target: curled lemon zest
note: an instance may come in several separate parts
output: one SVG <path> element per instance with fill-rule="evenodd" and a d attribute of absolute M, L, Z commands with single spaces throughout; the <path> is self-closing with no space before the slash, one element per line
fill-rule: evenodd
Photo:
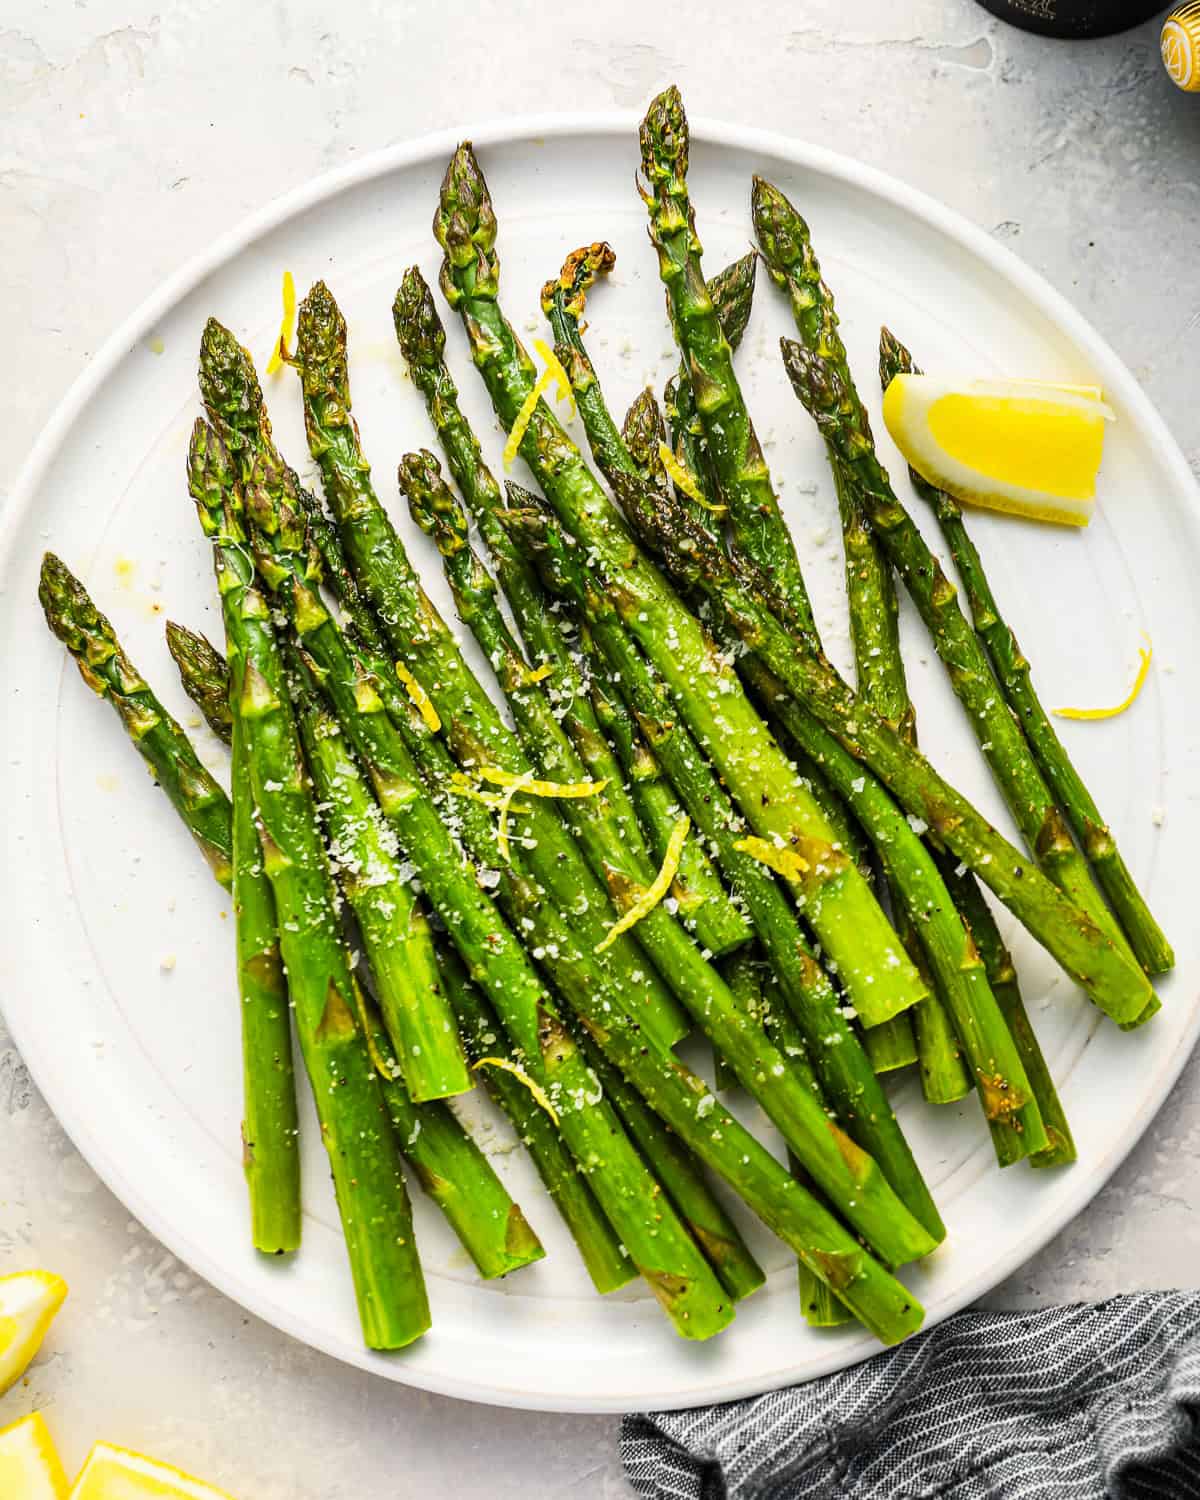
<path fill-rule="evenodd" d="M 544 1090 L 516 1064 L 505 1058 L 488 1056 L 477 1060 L 473 1065 L 474 1071 L 486 1066 L 498 1068 L 511 1074 L 521 1082 L 551 1119 L 557 1127 L 560 1123 L 559 1116 Z"/>
<path fill-rule="evenodd" d="M 402 662 L 396 660 L 395 667 L 396 675 L 406 690 L 410 698 L 417 708 L 423 721 L 433 734 L 441 730 L 441 721 L 434 706 L 423 688 Z"/>
<path fill-rule="evenodd" d="M 504 790 L 498 802 L 499 814 L 497 828 L 497 842 L 500 853 L 505 862 L 511 865 L 511 851 L 508 828 L 508 823 L 513 799 L 517 791 L 529 787 L 534 779 L 531 771 L 504 784 Z"/>
<path fill-rule="evenodd" d="M 796 882 L 810 867 L 807 860 L 790 848 L 777 846 L 754 835 L 735 841 L 734 848 L 749 855 L 789 881 Z"/>
<path fill-rule="evenodd" d="M 541 798 L 584 798 L 597 795 L 607 786 L 607 780 L 562 783 L 537 779 L 529 772 L 518 775 L 496 767 L 485 766 L 480 768 L 478 773 L 481 779 L 493 785 L 508 789 L 519 789 Z"/>
<path fill-rule="evenodd" d="M 1140 665 L 1133 684 L 1128 694 L 1118 705 L 1109 708 L 1087 709 L 1066 707 L 1054 709 L 1055 716 L 1075 720 L 1102 720 L 1114 718 L 1125 712 L 1138 698 L 1147 679 L 1152 659 L 1153 648 L 1147 636 L 1147 646 L 1139 649 Z"/>
<path fill-rule="evenodd" d="M 557 388 L 555 400 L 559 402 L 566 400 L 570 402 L 570 414 L 573 419 L 576 414 L 575 398 L 569 377 L 553 349 L 543 339 L 535 339 L 534 344 L 535 350 L 543 360 L 548 373 L 551 373 Z"/>
<path fill-rule="evenodd" d="M 296 298 L 295 285 L 292 273 L 285 269 L 282 278 L 282 298 L 283 310 L 278 339 L 265 368 L 266 374 L 273 374 L 282 368 L 283 364 L 288 357 L 288 346 L 294 334 L 296 313 Z"/>
<path fill-rule="evenodd" d="M 547 663 L 535 669 L 527 669 L 524 674 L 525 685 L 535 685 L 543 681 L 551 675 L 555 669 L 554 663 Z"/>
<path fill-rule="evenodd" d="M 653 910 L 669 891 L 676 876 L 685 841 L 690 829 L 690 819 L 684 814 L 676 822 L 670 835 L 661 868 L 651 884 L 638 899 L 610 928 L 593 950 L 597 953 L 605 951 L 622 935 Z"/>
<path fill-rule="evenodd" d="M 501 793 L 485 792 L 471 785 L 469 778 L 463 772 L 457 771 L 452 774 L 451 780 L 456 795 L 460 795 L 476 801 L 492 809 L 503 806 L 507 798 Z M 528 814 L 532 809 L 524 804 L 509 803 L 509 813 L 520 814 Z"/>
<path fill-rule="evenodd" d="M 660 440 L 658 449 L 661 462 L 676 488 L 705 509 L 714 514 L 725 514 L 727 507 L 708 501 L 701 491 L 695 475 L 681 462 L 668 444 Z"/>
<path fill-rule="evenodd" d="M 555 383 L 558 387 L 556 399 L 570 399 L 574 416 L 574 399 L 567 374 L 554 353 L 544 341 L 537 340 L 534 347 L 544 360 L 545 367 L 523 402 L 511 429 L 503 451 L 503 461 L 505 472 L 509 470 L 518 453 L 523 438 L 536 409 L 538 402 L 551 383 Z"/>

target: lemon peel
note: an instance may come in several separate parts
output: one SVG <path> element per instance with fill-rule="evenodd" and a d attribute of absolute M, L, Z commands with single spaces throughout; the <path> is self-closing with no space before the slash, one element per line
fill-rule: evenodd
<path fill-rule="evenodd" d="M 1139 647 L 1140 664 L 1132 686 L 1125 698 L 1114 707 L 1089 709 L 1068 707 L 1057 708 L 1053 711 L 1057 717 L 1074 720 L 1090 721 L 1112 719 L 1124 713 L 1139 697 L 1147 679 L 1153 655 L 1152 645 L 1147 637 L 1147 647 Z"/>
<path fill-rule="evenodd" d="M 516 1064 L 505 1058 L 488 1056 L 479 1059 L 472 1065 L 474 1071 L 486 1066 L 494 1067 L 507 1072 L 518 1079 L 530 1093 L 556 1126 L 561 1122 L 558 1114 L 541 1086 Z"/>
<path fill-rule="evenodd" d="M 435 708 L 424 689 L 401 661 L 395 661 L 396 675 L 406 690 L 410 698 L 416 706 L 423 721 L 433 734 L 441 730 L 441 720 Z"/>
<path fill-rule="evenodd" d="M 778 846 L 757 836 L 749 836 L 735 842 L 734 848 L 749 855 L 789 881 L 796 882 L 810 869 L 809 862 L 792 849 Z"/>
<path fill-rule="evenodd" d="M 541 339 L 535 341 L 535 349 L 543 359 L 545 368 L 524 400 L 510 431 L 502 455 L 505 472 L 509 470 L 518 453 L 523 438 L 541 397 L 553 382 L 557 387 L 556 400 L 570 399 L 572 417 L 575 410 L 574 398 L 568 375 L 553 350 Z"/>
<path fill-rule="evenodd" d="M 289 358 L 288 347 L 295 331 L 296 307 L 296 293 L 293 275 L 290 271 L 284 270 L 282 278 L 282 302 L 283 310 L 278 338 L 264 370 L 269 375 L 277 372 Z"/>
<path fill-rule="evenodd" d="M 172 1466 L 108 1443 L 95 1443 L 69 1496 L 69 1500 L 234 1500 L 227 1493 L 192 1477 Z"/>
<path fill-rule="evenodd" d="M 676 822 L 669 837 L 661 868 L 652 883 L 638 899 L 619 919 L 610 926 L 605 935 L 595 947 L 594 952 L 599 953 L 605 951 L 624 933 L 628 931 L 653 910 L 669 891 L 675 879 L 685 841 L 690 829 L 690 819 L 684 814 Z"/>
<path fill-rule="evenodd" d="M 40 1413 L 34 1413 L 0 1430 L 0 1495 L 18 1500 L 67 1500 L 68 1482 L 45 1420 Z"/>
<path fill-rule="evenodd" d="M 54 1318 L 68 1293 L 67 1283 L 60 1277 L 44 1270 L 31 1270 L 0 1277 L 0 1395 L 15 1384 L 37 1353 Z"/>

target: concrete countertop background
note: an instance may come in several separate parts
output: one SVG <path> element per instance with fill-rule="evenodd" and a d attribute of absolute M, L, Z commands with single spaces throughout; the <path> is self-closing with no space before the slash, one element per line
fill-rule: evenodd
<path fill-rule="evenodd" d="M 639 107 L 667 80 L 679 81 L 691 112 L 776 129 L 852 154 L 940 198 L 1007 243 L 1078 305 L 1132 366 L 1200 473 L 1200 421 L 1193 357 L 1200 328 L 1200 290 L 1192 273 L 1199 194 L 1200 100 L 1176 92 L 1159 65 L 1154 24 L 1097 44 L 1061 44 L 1017 33 L 965 0 L 833 0 L 654 7 L 617 0 L 596 9 L 465 0 L 454 10 L 410 0 L 360 0 L 334 8 L 303 0 L 251 6 L 220 0 L 0 0 L 0 316 L 9 373 L 0 428 L 0 499 L 7 493 L 38 431 L 90 354 L 155 285 L 214 234 L 284 190 L 368 151 L 466 119 L 532 111 Z M 389 1385 L 305 1349 L 244 1314 L 167 1254 L 97 1181 L 47 1111 L 0 1022 L 0 1273 L 42 1264 L 66 1275 L 73 1292 L 25 1383 L 0 1401 L 0 1426 L 35 1408 L 45 1409 L 71 1470 L 100 1436 L 168 1458 L 251 1500 L 341 1500 L 441 1494 L 508 1500 L 612 1500 L 629 1494 L 615 1451 L 615 1419 L 518 1413 L 462 1404 Z M 1200 1064 L 1191 1064 L 1156 1123 L 1105 1192 L 1044 1252 L 992 1295 L 990 1304 L 1011 1309 L 1196 1281 Z"/>

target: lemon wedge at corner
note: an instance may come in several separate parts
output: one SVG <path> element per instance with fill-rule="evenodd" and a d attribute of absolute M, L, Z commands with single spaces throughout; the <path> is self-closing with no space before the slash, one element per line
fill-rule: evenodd
<path fill-rule="evenodd" d="M 0 1431 L 0 1495 L 6 1500 L 66 1500 L 68 1487 L 65 1473 L 45 1422 L 40 1413 L 33 1413 Z"/>
<path fill-rule="evenodd" d="M 34 1270 L 0 1277 L 0 1394 L 9 1389 L 21 1376 L 37 1352 L 53 1319 L 67 1295 L 67 1284 L 61 1278 L 46 1271 Z"/>
<path fill-rule="evenodd" d="M 228 1494 L 193 1478 L 173 1467 L 101 1441 L 95 1444 L 69 1495 L 69 1500 L 233 1500 Z"/>
<path fill-rule="evenodd" d="M 1115 418 L 1097 388 L 1030 381 L 993 380 L 958 383 L 930 376 L 904 373 L 894 377 L 884 396 L 884 418 L 887 428 L 909 464 L 930 483 L 973 505 L 1072 526 L 1087 526 L 1094 508 L 1095 484 L 1103 453 L 1105 424 Z"/>

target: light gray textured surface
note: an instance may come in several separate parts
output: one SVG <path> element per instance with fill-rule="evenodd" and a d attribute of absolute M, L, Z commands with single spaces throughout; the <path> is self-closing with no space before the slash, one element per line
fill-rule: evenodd
<path fill-rule="evenodd" d="M 10 375 L 0 436 L 0 490 L 7 492 L 37 432 L 89 354 L 146 293 L 212 235 L 283 190 L 354 156 L 425 131 L 512 111 L 631 108 L 675 78 L 693 112 L 773 128 L 851 153 L 939 197 L 1008 242 L 1083 309 L 1132 366 L 1200 470 L 1200 425 L 1191 360 L 1200 326 L 1200 295 L 1190 270 L 1200 192 L 1194 169 L 1200 142 L 1200 101 L 1177 93 L 1160 70 L 1153 26 L 1099 44 L 1065 46 L 1011 32 L 965 0 L 818 0 L 689 6 L 686 32 L 673 9 L 616 1 L 595 10 L 467 0 L 445 21 L 442 7 L 374 0 L 328 9 L 308 0 L 249 6 L 222 0 L 0 0 L 0 314 Z M 253 1500 L 444 1495 L 602 1500 L 624 1495 L 610 1419 L 508 1413 L 410 1392 L 334 1365 L 248 1318 L 164 1253 L 93 1177 L 42 1104 L 0 1027 L 0 1272 L 46 1264 L 68 1277 L 73 1293 L 28 1381 L 0 1402 L 0 1426 L 34 1407 L 45 1408 L 71 1466 L 98 1435 L 163 1455 Z M 1200 1138 L 1193 1063 L 1147 1137 L 1092 1208 L 989 1301 L 1009 1308 L 1195 1282 L 1200 1191 L 1191 1167 Z"/>

